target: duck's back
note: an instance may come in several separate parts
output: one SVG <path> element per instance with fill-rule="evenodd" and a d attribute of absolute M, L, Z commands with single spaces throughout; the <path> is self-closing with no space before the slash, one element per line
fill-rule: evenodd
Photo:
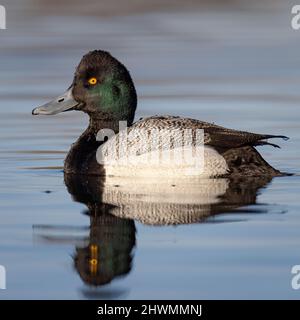
<path fill-rule="evenodd" d="M 229 129 L 210 123 L 188 118 L 169 116 L 154 116 L 137 121 L 129 128 L 112 137 L 98 149 L 97 156 L 98 162 L 103 164 L 107 175 L 126 176 L 152 176 L 164 177 L 177 176 L 196 176 L 211 177 L 224 176 L 230 174 L 244 174 L 252 176 L 263 174 L 272 176 L 281 174 L 267 163 L 263 159 L 253 146 L 269 143 L 264 140 L 275 136 L 257 134 Z"/>

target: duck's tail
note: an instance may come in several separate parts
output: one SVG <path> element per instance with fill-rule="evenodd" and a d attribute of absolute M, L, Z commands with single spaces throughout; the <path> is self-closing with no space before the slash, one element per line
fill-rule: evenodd
<path fill-rule="evenodd" d="M 274 146 L 272 147 L 278 148 L 282 148 L 279 145 L 265 141 L 264 140 L 276 138 L 278 138 L 282 139 L 286 141 L 289 140 L 289 137 L 282 135 L 262 135 L 262 138 L 254 144 L 254 146 L 267 145 Z"/>
<path fill-rule="evenodd" d="M 230 175 L 235 176 L 251 177 L 256 176 L 267 176 L 271 177 L 288 176 L 293 175 L 293 174 L 282 172 L 272 167 L 260 154 L 254 147 L 250 146 L 246 146 L 244 147 L 231 149 L 226 151 L 222 155 L 225 159 L 230 171 Z"/>

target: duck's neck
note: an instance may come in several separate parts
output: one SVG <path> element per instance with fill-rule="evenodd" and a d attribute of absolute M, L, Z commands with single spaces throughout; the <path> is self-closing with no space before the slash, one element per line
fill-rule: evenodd
<path fill-rule="evenodd" d="M 116 135 L 119 131 L 119 121 L 117 120 L 105 120 L 96 118 L 92 117 L 94 118 L 90 118 L 89 125 L 89 126 L 85 133 L 88 132 L 96 137 L 99 131 L 105 129 L 113 130 L 115 133 Z"/>
<path fill-rule="evenodd" d="M 119 122 L 124 120 L 101 119 L 93 117 L 90 117 L 89 126 L 85 131 L 79 138 L 72 146 L 65 160 L 64 169 L 65 173 L 84 174 L 99 174 L 100 167 L 96 160 L 96 154 L 97 150 L 104 141 L 97 141 L 97 135 L 100 130 L 111 130 L 116 134 L 119 132 Z M 133 123 L 129 123 L 128 126 L 129 126 Z"/>

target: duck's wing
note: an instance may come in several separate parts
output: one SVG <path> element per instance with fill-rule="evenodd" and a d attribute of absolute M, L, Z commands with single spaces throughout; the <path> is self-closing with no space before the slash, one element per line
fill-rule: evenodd
<path fill-rule="evenodd" d="M 214 147 L 217 149 L 227 150 L 232 148 L 236 148 L 245 146 L 270 145 L 276 147 L 280 147 L 266 141 L 265 140 L 273 138 L 281 138 L 287 140 L 288 137 L 280 135 L 257 134 L 249 132 L 230 129 L 212 123 L 204 122 L 199 120 L 187 118 L 171 116 L 153 116 L 145 119 L 141 119 L 133 125 L 135 129 L 145 129 L 149 130 L 153 129 L 164 130 L 179 130 L 190 129 L 194 130 L 199 129 L 204 129 L 204 144 Z"/>
<path fill-rule="evenodd" d="M 217 148 L 229 149 L 247 146 L 270 145 L 274 147 L 281 148 L 277 145 L 266 141 L 267 139 L 278 138 L 284 139 L 286 140 L 290 138 L 280 135 L 258 134 L 249 132 L 230 129 L 213 125 L 213 126 L 204 129 L 205 140 L 205 144 L 213 146 Z"/>

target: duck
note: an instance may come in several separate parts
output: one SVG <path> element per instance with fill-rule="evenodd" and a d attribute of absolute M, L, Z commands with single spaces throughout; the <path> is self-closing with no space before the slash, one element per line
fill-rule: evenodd
<path fill-rule="evenodd" d="M 156 182 L 174 177 L 179 178 L 188 178 L 249 177 L 262 176 L 273 177 L 286 174 L 272 167 L 260 154 L 255 147 L 259 146 L 268 145 L 279 148 L 278 144 L 270 143 L 269 139 L 277 138 L 288 140 L 289 138 L 283 135 L 261 134 L 231 129 L 196 119 L 170 115 L 156 115 L 134 121 L 137 104 L 137 93 L 131 76 L 127 68 L 107 51 L 99 50 L 93 50 L 84 55 L 76 69 L 71 86 L 61 95 L 49 102 L 32 110 L 32 115 L 53 115 L 73 110 L 85 112 L 89 117 L 89 123 L 88 127 L 71 147 L 64 162 L 64 172 L 68 174 L 102 176 L 108 177 L 112 176 L 138 178 L 156 178 Z"/>

